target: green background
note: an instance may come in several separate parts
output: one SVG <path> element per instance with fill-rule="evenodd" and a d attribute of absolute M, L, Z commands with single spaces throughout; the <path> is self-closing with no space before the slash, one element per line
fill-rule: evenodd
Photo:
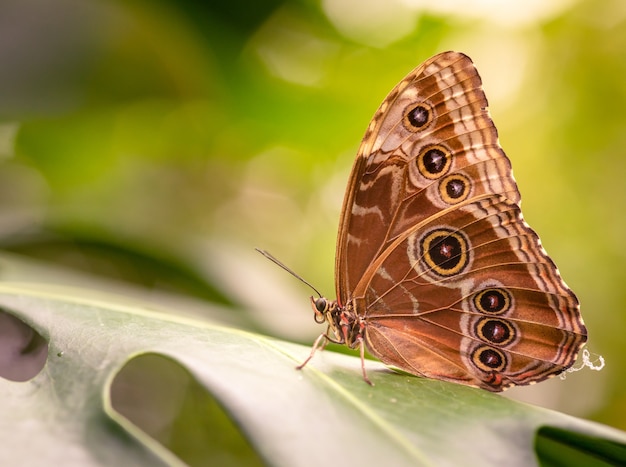
<path fill-rule="evenodd" d="M 311 342 L 322 329 L 315 327 L 307 298 L 309 291 L 253 251 L 254 246 L 269 250 L 329 296 L 333 295 L 334 242 L 344 189 L 353 158 L 371 116 L 388 91 L 415 66 L 436 53 L 451 49 L 469 54 L 480 71 L 502 145 L 512 161 L 527 221 L 537 230 L 568 284 L 578 295 L 590 336 L 588 350 L 607 359 L 607 368 L 598 373 L 587 370 L 533 387 L 510 391 L 515 397 L 626 429 L 624 278 L 626 226 L 626 112 L 626 3 L 619 0 L 544 2 L 452 2 L 422 1 L 270 1 L 192 2 L 179 1 L 7 0 L 0 7 L 0 237 L 4 249 L 122 281 L 171 290 L 225 305 L 239 326 L 300 342 Z"/>

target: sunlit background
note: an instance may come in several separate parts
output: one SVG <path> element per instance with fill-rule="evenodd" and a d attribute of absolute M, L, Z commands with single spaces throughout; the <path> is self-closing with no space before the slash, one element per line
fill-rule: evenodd
<path fill-rule="evenodd" d="M 626 286 L 626 181 L 626 2 L 619 0 L 504 1 L 500 0 L 324 0 L 320 1 L 240 0 L 225 2 L 170 1 L 4 0 L 0 5 L 0 239 L 5 250 L 93 275 L 179 293 L 225 306 L 244 328 L 308 344 L 321 331 L 312 320 L 307 288 L 253 251 L 255 246 L 267 249 L 329 296 L 334 296 L 334 254 L 337 223 L 348 174 L 361 138 L 375 110 L 391 88 L 414 67 L 436 53 L 450 49 L 470 54 L 480 71 L 503 147 L 511 159 L 524 201 L 524 213 L 579 298 L 589 331 L 592 356 L 603 355 L 608 365 L 602 372 L 583 371 L 533 387 L 513 390 L 513 396 L 626 429 Z"/>

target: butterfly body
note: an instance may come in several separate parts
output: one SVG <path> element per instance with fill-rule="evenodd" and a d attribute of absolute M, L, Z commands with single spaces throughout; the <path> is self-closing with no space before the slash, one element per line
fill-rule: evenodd
<path fill-rule="evenodd" d="M 330 329 L 319 337 L 312 351 L 330 341 L 342 343 L 354 348 L 367 349 L 384 363 L 410 373 L 498 391 L 513 385 L 533 384 L 563 371 L 573 364 L 587 336 L 575 294 L 563 283 L 557 268 L 544 250 L 536 233 L 524 222 L 519 205 L 520 197 L 508 159 L 500 147 L 496 130 L 487 111 L 487 103 L 478 73 L 468 56 L 453 51 L 437 55 L 414 70 L 392 90 L 372 119 L 356 157 L 343 205 L 336 254 L 336 278 L 337 300 L 311 299 L 317 322 L 326 322 Z"/>

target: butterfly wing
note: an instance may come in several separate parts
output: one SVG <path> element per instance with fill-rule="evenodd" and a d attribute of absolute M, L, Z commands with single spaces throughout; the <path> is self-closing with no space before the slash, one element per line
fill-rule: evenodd
<path fill-rule="evenodd" d="M 385 252 L 369 279 L 364 298 L 367 328 L 366 341 L 369 349 L 384 362 L 410 372 L 499 391 L 509 386 L 528 384 L 561 372 L 573 363 L 586 334 L 579 316 L 577 298 L 563 283 L 554 264 L 541 248 L 537 235 L 523 222 L 518 205 L 498 196 L 491 196 L 470 202 L 454 210 L 442 212 L 410 230 Z"/>
<path fill-rule="evenodd" d="M 518 204 L 521 199 L 511 172 L 510 163 L 498 143 L 497 132 L 489 116 L 480 78 L 470 59 L 462 54 L 447 52 L 430 59 L 407 76 L 389 95 L 373 118 L 359 150 L 344 203 L 338 243 L 336 270 L 339 304 L 352 303 L 357 313 L 366 319 L 366 344 L 372 353 L 386 363 L 415 374 L 444 379 L 498 391 L 514 384 L 528 384 L 558 373 L 572 364 L 586 337 L 576 297 L 563 282 L 555 266 L 541 246 L 538 237 L 523 220 Z"/>
<path fill-rule="evenodd" d="M 486 110 L 487 101 L 481 88 L 481 81 L 470 59 L 461 53 L 446 52 L 432 58 L 414 70 L 393 89 L 373 117 L 359 149 L 351 174 L 342 210 L 336 256 L 337 295 L 341 303 L 346 303 L 371 264 L 406 228 L 408 224 L 413 225 L 450 206 L 440 200 L 440 190 L 454 189 L 463 180 L 453 177 L 455 173 L 474 178 L 472 192 L 462 193 L 464 197 L 479 195 L 486 192 L 501 194 L 515 202 L 519 202 L 519 193 L 511 174 L 510 163 L 499 146 L 496 130 Z M 421 108 L 415 108 L 420 103 L 429 113 L 428 121 L 419 128 L 411 124 L 411 111 L 419 117 Z"/>

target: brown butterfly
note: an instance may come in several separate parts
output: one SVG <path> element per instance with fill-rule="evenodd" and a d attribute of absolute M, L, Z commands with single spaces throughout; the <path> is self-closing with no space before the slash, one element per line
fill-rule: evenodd
<path fill-rule="evenodd" d="M 361 350 L 363 378 L 369 383 L 363 361 L 365 347 L 383 363 L 412 374 L 498 391 L 514 385 L 527 385 L 561 373 L 573 364 L 587 337 L 576 296 L 564 283 L 555 265 L 544 250 L 536 233 L 524 221 L 519 207 L 520 196 L 509 161 L 498 143 L 497 131 L 489 115 L 478 72 L 469 57 L 457 52 L 446 52 L 433 57 L 414 70 L 393 89 L 376 112 L 366 132 L 352 170 L 343 205 L 336 254 L 336 301 L 311 297 L 316 322 L 328 324 L 328 330 L 318 338 L 302 367 L 329 341 Z"/>

